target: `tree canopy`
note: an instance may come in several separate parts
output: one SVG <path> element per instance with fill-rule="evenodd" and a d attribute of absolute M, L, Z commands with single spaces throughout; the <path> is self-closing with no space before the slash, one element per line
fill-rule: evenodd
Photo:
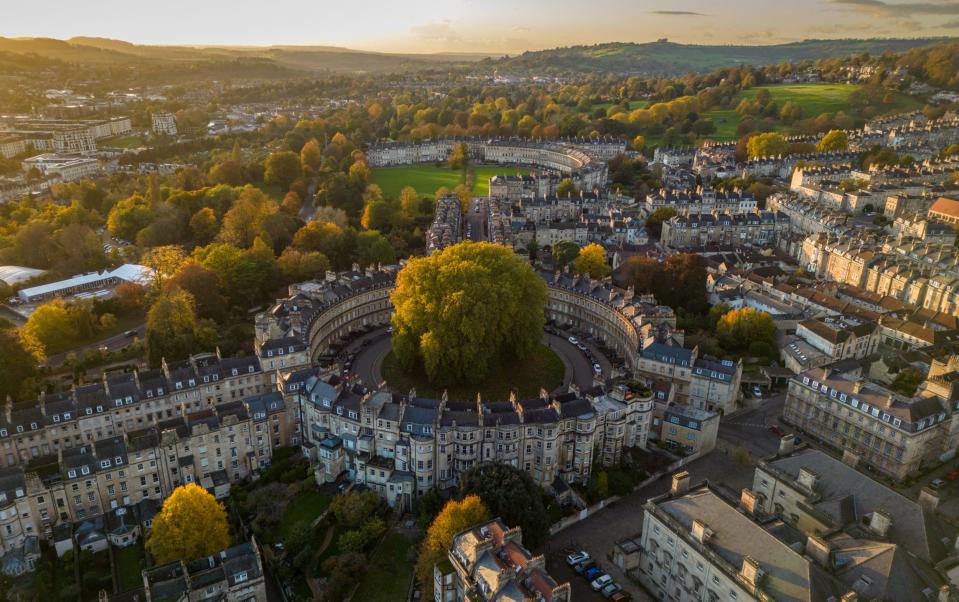
<path fill-rule="evenodd" d="M 544 493 L 527 472 L 508 464 L 498 462 L 479 464 L 463 473 L 460 478 L 460 494 L 465 495 L 477 494 L 493 516 L 498 516 L 510 527 L 520 526 L 523 531 L 523 540 L 528 547 L 535 548 L 545 543 L 548 537 L 550 523 L 548 513 L 544 504 Z"/>
<path fill-rule="evenodd" d="M 838 151 L 846 151 L 849 146 L 849 142 L 848 135 L 843 130 L 831 130 L 817 143 L 817 150 L 821 152 Z"/>
<path fill-rule="evenodd" d="M 605 249 L 600 245 L 596 243 L 590 243 L 581 249 L 578 255 L 574 261 L 574 269 L 578 275 L 587 275 L 595 279 L 602 279 L 610 274 L 611 268 L 607 262 Z"/>
<path fill-rule="evenodd" d="M 227 548 L 230 542 L 228 524 L 224 506 L 203 488 L 193 482 L 176 488 L 164 502 L 160 513 L 156 515 L 146 540 L 146 546 L 156 562 L 160 564 L 180 559 L 188 561 L 207 556 Z"/>
<path fill-rule="evenodd" d="M 401 364 L 408 369 L 421 361 L 429 378 L 435 381 L 479 383 L 495 363 L 507 357 L 525 357 L 540 343 L 545 320 L 544 309 L 547 298 L 546 285 L 530 266 L 506 247 L 489 243 L 467 243 L 452 246 L 427 257 L 414 259 L 398 274 L 397 285 L 391 297 L 395 310 L 393 318 L 393 350 Z"/>
<path fill-rule="evenodd" d="M 467 529 L 490 519 L 492 514 L 477 495 L 467 495 L 462 501 L 452 500 L 447 503 L 431 524 L 421 545 L 416 565 L 416 576 L 425 590 L 425 599 L 432 599 L 433 577 L 433 568 L 436 563 L 446 557 L 455 535 Z"/>
<path fill-rule="evenodd" d="M 752 344 L 759 343 L 771 345 L 775 342 L 776 327 L 772 318 L 768 313 L 749 307 L 738 309 L 733 309 L 724 314 L 719 320 L 716 327 L 716 331 L 722 345 L 726 349 L 743 351 L 749 349 Z"/>

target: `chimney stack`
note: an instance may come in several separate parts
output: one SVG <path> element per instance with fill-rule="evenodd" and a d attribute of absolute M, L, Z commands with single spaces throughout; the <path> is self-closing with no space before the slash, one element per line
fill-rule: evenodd
<path fill-rule="evenodd" d="M 748 488 L 743 488 L 741 491 L 741 496 L 740 505 L 745 510 L 748 515 L 754 516 L 763 509 L 759 495 L 755 492 Z"/>
<path fill-rule="evenodd" d="M 690 480 L 690 475 L 686 470 L 673 475 L 670 492 L 674 496 L 685 494 L 689 490 Z"/>
<path fill-rule="evenodd" d="M 892 519 L 884 510 L 876 510 L 871 514 L 869 528 L 874 534 L 880 537 L 886 537 L 892 525 Z"/>
<path fill-rule="evenodd" d="M 806 467 L 801 467 L 799 472 L 798 479 L 799 484 L 803 486 L 810 491 L 813 492 L 818 484 L 819 477 L 817 473 L 811 469 Z"/>
<path fill-rule="evenodd" d="M 691 530 L 691 534 L 699 543 L 704 544 L 710 539 L 713 534 L 713 531 L 709 529 L 706 524 L 698 519 L 695 519 L 692 524 Z"/>
<path fill-rule="evenodd" d="M 921 489 L 918 500 L 919 505 L 926 511 L 933 512 L 937 509 L 940 500 L 939 493 L 927 486 Z"/>
<path fill-rule="evenodd" d="M 807 538 L 805 549 L 806 555 L 813 559 L 817 564 L 828 569 L 831 565 L 831 549 L 829 543 L 817 536 L 813 535 Z"/>
<path fill-rule="evenodd" d="M 843 452 L 842 462 L 856 469 L 859 461 L 859 455 L 851 450 L 847 449 Z"/>
<path fill-rule="evenodd" d="M 788 434 L 781 437 L 779 445 L 778 454 L 780 456 L 786 456 L 792 453 L 795 449 L 795 435 L 791 434 Z"/>
<path fill-rule="evenodd" d="M 743 560 L 740 576 L 750 585 L 754 587 L 758 586 L 764 574 L 758 562 L 753 558 L 749 556 L 745 556 Z"/>

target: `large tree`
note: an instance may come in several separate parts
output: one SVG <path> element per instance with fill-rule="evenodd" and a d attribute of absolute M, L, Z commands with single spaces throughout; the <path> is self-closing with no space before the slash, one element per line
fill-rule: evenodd
<path fill-rule="evenodd" d="M 230 542 L 226 513 L 223 505 L 204 489 L 193 482 L 176 488 L 164 502 L 161 511 L 154 519 L 153 524 L 147 536 L 146 546 L 156 562 L 161 564 L 177 560 L 189 561 L 216 553 L 228 547 Z"/>
<path fill-rule="evenodd" d="M 17 337 L 16 333 L 13 329 L 3 328 L 0 332 L 0 389 L 0 399 L 4 400 L 9 396 L 15 399 L 24 399 L 32 394 L 37 383 L 37 359 L 42 359 L 42 348 L 40 344 L 27 341 Z"/>
<path fill-rule="evenodd" d="M 730 310 L 719 319 L 715 329 L 724 349 L 744 351 L 754 344 L 773 345 L 775 341 L 776 327 L 772 317 L 767 313 L 753 308 L 745 307 L 743 308 Z"/>
<path fill-rule="evenodd" d="M 463 473 L 460 478 L 460 494 L 465 495 L 474 494 L 479 496 L 492 515 L 500 517 L 510 527 L 522 527 L 524 543 L 531 548 L 535 548 L 546 542 L 549 534 L 549 516 L 543 501 L 544 493 L 527 472 L 502 462 L 480 464 Z"/>
<path fill-rule="evenodd" d="M 600 245 L 596 243 L 591 243 L 584 247 L 574 261 L 574 269 L 577 274 L 582 275 L 587 275 L 595 279 L 600 279 L 604 278 L 610 274 L 611 268 L 607 262 L 605 249 Z"/>
<path fill-rule="evenodd" d="M 39 306 L 30 316 L 23 328 L 23 333 L 27 340 L 34 340 L 40 343 L 44 350 L 66 348 L 78 335 L 78 331 L 67 306 L 62 299 L 54 299 L 54 300 Z"/>
<path fill-rule="evenodd" d="M 431 524 L 421 545 L 416 564 L 416 575 L 425 592 L 425 599 L 433 599 L 433 568 L 436 563 L 446 558 L 455 535 L 470 528 L 478 525 L 491 518 L 490 512 L 477 495 L 468 495 L 462 501 L 452 500 L 447 503 Z"/>
<path fill-rule="evenodd" d="M 302 166 L 300 156 L 292 151 L 282 151 L 280 152 L 272 153 L 267 159 L 265 164 L 264 181 L 269 184 L 274 184 L 285 190 L 297 179 L 302 176 Z"/>
<path fill-rule="evenodd" d="M 554 266 L 559 269 L 564 268 L 575 260 L 578 256 L 580 252 L 580 248 L 575 242 L 569 241 L 558 241 L 552 248 L 552 254 Z"/>
<path fill-rule="evenodd" d="M 544 309 L 547 298 L 546 285 L 530 266 L 506 247 L 488 243 L 460 243 L 427 257 L 414 259 L 399 273 L 396 287 L 391 296 L 395 311 L 393 318 L 393 349 L 402 365 L 410 369 L 421 360 L 430 379 L 435 382 L 480 382 L 496 362 L 509 358 L 525 357 L 540 343 L 545 320 Z"/>
<path fill-rule="evenodd" d="M 842 151 L 846 151 L 849 146 L 849 141 L 848 136 L 845 131 L 839 130 L 831 130 L 819 141 L 816 148 L 819 152 Z"/>
<path fill-rule="evenodd" d="M 216 341 L 216 331 L 211 329 L 200 323 L 197 317 L 193 297 L 187 292 L 177 288 L 161 295 L 155 302 L 148 313 L 146 324 L 146 341 L 148 358 L 152 366 L 159 366 L 163 357 L 168 361 L 183 359 L 201 351 L 211 351 Z"/>

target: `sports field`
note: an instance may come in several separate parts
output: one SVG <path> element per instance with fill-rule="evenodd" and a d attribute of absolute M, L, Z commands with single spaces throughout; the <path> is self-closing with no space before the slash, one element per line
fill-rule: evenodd
<path fill-rule="evenodd" d="M 465 181 L 463 172 L 444 167 L 438 167 L 431 165 L 413 165 L 392 167 L 374 168 L 371 180 L 382 188 L 385 197 L 398 197 L 403 187 L 409 185 L 422 195 L 432 196 L 440 187 L 446 187 L 451 190 Z M 530 170 L 493 166 L 478 166 L 469 168 L 475 175 L 474 196 L 486 196 L 489 192 L 488 180 L 491 176 L 500 175 L 527 174 Z"/>
<path fill-rule="evenodd" d="M 851 113 L 853 109 L 849 103 L 849 96 L 861 87 L 856 84 L 781 84 L 749 88 L 738 95 L 736 104 L 743 99 L 752 99 L 763 89 L 768 90 L 773 100 L 780 110 L 785 103 L 790 101 L 800 106 L 803 111 L 803 118 L 815 117 L 823 113 L 834 113 L 840 111 Z M 702 117 L 711 118 L 716 126 L 716 131 L 711 137 L 717 139 L 726 140 L 735 139 L 741 116 L 729 108 L 704 112 Z M 884 107 L 884 112 L 889 113 L 913 110 L 921 107 L 922 103 L 907 95 L 893 92 L 895 102 Z M 787 130 L 789 126 L 782 126 L 776 129 Z"/>

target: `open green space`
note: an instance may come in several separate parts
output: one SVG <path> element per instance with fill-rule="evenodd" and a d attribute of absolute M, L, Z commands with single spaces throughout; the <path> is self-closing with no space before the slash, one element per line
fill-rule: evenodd
<path fill-rule="evenodd" d="M 641 108 L 647 108 L 652 102 L 645 100 L 633 100 L 628 103 L 630 111 Z M 598 103 L 591 105 L 590 112 L 592 112 L 599 108 L 607 110 L 614 104 L 611 102 L 605 102 L 603 103 Z"/>
<path fill-rule="evenodd" d="M 446 387 L 431 384 L 421 366 L 409 373 L 403 370 L 392 351 L 383 359 L 382 376 L 393 390 L 406 393 L 415 387 L 418 396 L 440 398 L 445 389 L 450 399 L 462 401 L 474 400 L 478 392 L 484 400 L 499 401 L 508 399 L 511 391 L 516 390 L 519 398 L 530 398 L 538 396 L 541 387 L 551 391 L 562 384 L 564 375 L 564 367 L 561 359 L 550 349 L 542 344 L 531 356 L 518 361 L 508 360 L 492 370 L 484 382 L 477 385 L 457 385 Z"/>
<path fill-rule="evenodd" d="M 404 186 L 411 186 L 421 195 L 431 196 L 441 187 L 452 189 L 466 181 L 462 171 L 452 169 L 447 166 L 422 165 L 375 168 L 371 180 L 380 187 L 386 197 L 397 198 Z M 469 169 L 476 176 L 472 194 L 485 197 L 489 192 L 488 178 L 497 175 L 527 174 L 530 170 L 495 166 L 477 166 Z"/>
<path fill-rule="evenodd" d="M 97 143 L 99 147 L 132 148 L 138 148 L 144 146 L 144 142 L 142 138 L 135 135 L 103 139 Z"/>
<path fill-rule="evenodd" d="M 281 537 L 285 539 L 289 536 L 294 526 L 301 522 L 309 524 L 324 512 L 332 500 L 330 496 L 322 494 L 316 491 L 307 491 L 296 497 L 286 510 L 281 521 L 280 528 Z"/>
<path fill-rule="evenodd" d="M 143 566 L 144 551 L 140 543 L 122 548 L 114 548 L 113 553 L 114 562 L 116 567 L 119 588 L 121 592 L 134 589 L 142 585 L 142 578 L 141 573 Z"/>
<path fill-rule="evenodd" d="M 852 113 L 853 109 L 849 101 L 850 95 L 862 86 L 856 84 L 779 84 L 749 88 L 741 92 L 737 97 L 736 104 L 743 99 L 753 99 L 762 90 L 767 90 L 779 109 L 787 102 L 793 102 L 802 108 L 804 119 L 818 116 L 823 113 L 833 113 L 841 111 Z M 717 109 L 702 113 L 703 117 L 712 119 L 716 127 L 716 132 L 709 137 L 720 140 L 736 139 L 741 116 L 732 109 Z M 883 113 L 890 113 L 914 110 L 922 106 L 921 102 L 907 95 L 897 92 L 891 92 L 894 102 L 883 106 Z M 788 126 L 780 125 L 776 130 L 789 131 Z"/>
<path fill-rule="evenodd" d="M 411 550 L 415 542 L 401 532 L 389 531 L 374 552 L 368 564 L 368 570 L 352 599 L 368 602 L 393 602 L 406 599 L 414 567 Z"/>

